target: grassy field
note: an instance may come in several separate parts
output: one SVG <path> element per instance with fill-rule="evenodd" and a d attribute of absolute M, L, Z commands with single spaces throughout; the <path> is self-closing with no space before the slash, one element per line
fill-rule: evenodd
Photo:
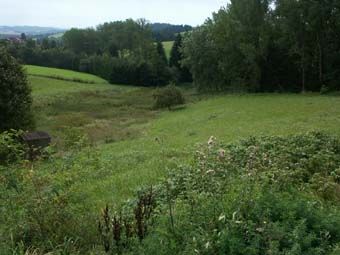
<path fill-rule="evenodd" d="M 170 56 L 171 50 L 173 46 L 174 42 L 172 41 L 165 41 L 167 42 L 163 42 L 163 44 L 165 51 L 166 55 L 168 58 L 169 60 Z"/>
<path fill-rule="evenodd" d="M 62 147 L 66 132 L 71 128 L 73 128 L 87 135 L 92 143 L 101 143 L 111 141 L 117 141 L 131 137 L 136 137 L 141 130 L 135 124 L 142 124 L 155 116 L 156 112 L 151 111 L 152 101 L 152 91 L 149 89 L 140 89 L 135 87 L 112 85 L 103 83 L 97 84 L 87 84 L 37 76 L 29 76 L 29 81 L 32 87 L 34 103 L 33 104 L 37 128 L 49 132 L 53 136 L 56 143 Z"/>
<path fill-rule="evenodd" d="M 192 161 L 200 143 L 207 144 L 209 137 L 215 136 L 219 142 L 228 143 L 251 136 L 274 135 L 285 135 L 315 131 L 323 131 L 340 136 L 340 103 L 339 96 L 321 96 L 317 94 L 295 94 L 199 95 L 191 88 L 182 88 L 188 102 L 186 106 L 172 111 L 153 111 L 153 89 L 103 84 L 87 84 L 34 76 L 28 76 L 33 90 L 34 112 L 37 123 L 37 129 L 47 131 L 52 135 L 56 153 L 42 161 L 25 162 L 21 170 L 11 172 L 21 174 L 24 183 L 23 190 L 8 193 L 18 204 L 16 208 L 11 202 L 5 208 L 6 219 L 0 222 L 0 233 L 14 233 L 20 236 L 21 226 L 28 226 L 39 231 L 33 235 L 40 235 L 40 225 L 34 225 L 36 221 L 44 227 L 45 233 L 53 233 L 53 238 L 58 244 L 68 237 L 79 238 L 78 244 L 85 249 L 97 249 L 94 245 L 98 244 L 97 233 L 98 219 L 101 209 L 107 205 L 111 207 L 133 197 L 139 187 L 157 184 L 178 165 L 182 165 Z M 83 133 L 89 137 L 90 144 L 84 142 Z M 52 225 L 59 221 L 63 223 L 57 226 Z M 24 212 L 22 216 L 16 212 Z"/>
<path fill-rule="evenodd" d="M 316 130 L 323 130 L 340 135 L 340 102 L 339 97 L 321 96 L 315 94 L 297 95 L 264 94 L 260 95 L 230 95 L 212 96 L 198 102 L 199 96 L 191 94 L 191 90 L 185 91 L 190 103 L 184 108 L 169 112 L 152 111 L 152 89 L 119 86 L 100 84 L 83 84 L 30 76 L 30 80 L 33 88 L 34 101 L 38 129 L 50 132 L 54 137 L 56 142 L 60 142 L 70 128 L 75 128 L 87 134 L 93 142 L 101 145 L 94 150 L 98 153 L 98 159 L 105 168 L 97 171 L 95 180 L 88 176 L 73 185 L 74 192 L 80 192 L 86 195 L 86 201 L 98 209 L 106 203 L 128 198 L 138 186 L 157 182 L 166 172 L 166 167 L 170 167 L 176 163 L 187 161 L 196 144 L 207 141 L 210 136 L 215 136 L 219 141 L 230 142 L 253 135 L 284 135 Z"/>
<path fill-rule="evenodd" d="M 251 136 L 270 135 L 285 135 L 316 130 L 323 130 L 340 135 L 340 101 L 338 97 L 323 97 L 315 95 L 260 95 L 234 96 L 220 96 L 197 103 L 188 105 L 186 109 L 170 112 L 165 112 L 157 119 L 149 122 L 143 133 L 139 138 L 105 145 L 100 148 L 100 158 L 104 161 L 113 163 L 114 167 L 96 182 L 91 181 L 91 185 L 86 185 L 89 199 L 102 203 L 106 201 L 115 201 L 128 198 L 138 186 L 154 183 L 166 173 L 166 168 L 191 159 L 190 155 L 195 151 L 195 144 L 207 142 L 210 136 L 215 136 L 219 141 L 227 143 Z M 82 189 L 83 183 L 78 187 Z"/>
<path fill-rule="evenodd" d="M 25 68 L 28 75 L 35 76 L 45 77 L 50 78 L 61 79 L 80 82 L 86 83 L 101 84 L 99 83 L 107 84 L 108 82 L 101 78 L 94 75 L 83 73 L 68 70 L 53 68 L 42 67 L 38 66 L 27 65 L 23 68 Z"/>

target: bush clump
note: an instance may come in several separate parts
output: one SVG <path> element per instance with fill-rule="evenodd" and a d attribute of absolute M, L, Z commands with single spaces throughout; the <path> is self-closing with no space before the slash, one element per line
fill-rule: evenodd
<path fill-rule="evenodd" d="M 16 162 L 20 159 L 24 158 L 25 152 L 25 148 L 23 144 L 19 141 L 21 133 L 13 130 L 9 131 L 8 131 L 1 133 L 0 134 L 0 165 L 5 165 Z"/>
<path fill-rule="evenodd" d="M 170 85 L 166 87 L 165 88 L 159 89 L 155 92 L 153 96 L 155 100 L 154 107 L 156 109 L 168 108 L 170 111 L 172 107 L 185 104 L 185 99 L 180 89 L 178 88 L 174 85 Z"/>
<path fill-rule="evenodd" d="M 33 119 L 31 109 L 32 103 L 31 90 L 28 84 L 26 76 L 21 65 L 12 57 L 4 49 L 0 48 L 0 132 L 12 129 L 20 130 L 18 129 L 27 130 L 33 128 Z"/>

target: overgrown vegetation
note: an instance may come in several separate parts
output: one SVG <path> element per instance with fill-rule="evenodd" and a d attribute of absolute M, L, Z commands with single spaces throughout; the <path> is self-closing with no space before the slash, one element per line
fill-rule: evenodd
<path fill-rule="evenodd" d="M 96 175 L 105 170 L 110 163 L 98 161 L 98 154 L 93 153 L 94 149 L 83 147 L 84 153 L 80 158 L 77 154 L 70 154 L 68 163 L 62 162 L 57 158 L 51 157 L 48 163 L 31 165 L 30 171 L 19 165 L 1 169 L 2 185 L 1 199 L 3 202 L 1 227 L 1 254 L 19 254 L 19 251 L 36 250 L 38 254 L 49 251 L 90 254 L 91 247 L 95 246 L 95 252 L 105 254 L 105 250 L 113 253 L 130 254 L 210 254 L 214 253 L 245 254 L 335 254 L 339 251 L 340 229 L 339 193 L 340 185 L 340 140 L 336 137 L 321 133 L 304 134 L 285 137 L 265 137 L 244 139 L 240 142 L 225 145 L 217 142 L 214 137 L 197 148 L 192 163 L 180 165 L 172 169 L 167 177 L 158 185 L 138 191 L 135 199 L 119 205 L 104 207 L 98 219 L 87 204 L 79 204 L 81 192 L 76 192 L 76 179 L 83 178 L 89 174 Z"/>
<path fill-rule="evenodd" d="M 142 243 L 131 242 L 124 248 L 135 254 L 244 254 L 333 254 L 339 253 L 340 230 L 340 204 L 340 142 L 338 138 L 319 133 L 282 137 L 249 138 L 236 144 L 220 145 L 212 136 L 206 145 L 202 145 L 197 151 L 193 163 L 171 171 L 171 176 L 154 189 L 153 199 L 157 206 L 153 211 L 153 221 L 144 221 L 150 231 Z M 125 222 L 126 212 L 126 207 L 120 215 L 121 222 Z M 112 249 L 123 249 L 116 241 Z M 132 236 L 122 237 L 126 244 Z"/>
<path fill-rule="evenodd" d="M 26 149 L 24 145 L 20 143 L 20 136 L 23 132 L 18 132 L 14 130 L 11 130 L 0 133 L 0 165 L 10 165 L 14 163 L 24 159 Z"/>

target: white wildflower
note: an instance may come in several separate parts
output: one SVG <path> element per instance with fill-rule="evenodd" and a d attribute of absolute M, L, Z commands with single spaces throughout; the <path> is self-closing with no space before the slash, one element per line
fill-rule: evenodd
<path fill-rule="evenodd" d="M 226 216 L 223 214 L 220 215 L 218 220 L 221 221 L 225 221 Z"/>
<path fill-rule="evenodd" d="M 216 139 L 214 136 L 211 136 L 208 141 L 208 145 L 210 146 L 213 145 Z"/>
<path fill-rule="evenodd" d="M 223 149 L 221 149 L 218 151 L 219 155 L 220 158 L 224 158 L 226 153 L 227 152 Z"/>

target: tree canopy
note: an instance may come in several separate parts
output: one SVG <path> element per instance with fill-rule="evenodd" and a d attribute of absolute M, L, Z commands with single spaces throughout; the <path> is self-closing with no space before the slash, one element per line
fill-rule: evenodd
<path fill-rule="evenodd" d="M 337 80 L 340 68 L 339 62 L 340 46 L 339 42 L 340 8 L 340 2 L 336 0 L 311 1 L 305 0 L 231 0 L 230 4 L 213 15 L 212 19 L 207 20 L 204 25 L 194 30 L 185 40 L 184 47 L 185 63 L 190 69 L 193 74 L 195 82 L 200 89 L 217 90 L 277 91 L 303 91 L 307 90 L 318 91 L 323 86 L 327 86 L 333 89 L 340 89 Z"/>

